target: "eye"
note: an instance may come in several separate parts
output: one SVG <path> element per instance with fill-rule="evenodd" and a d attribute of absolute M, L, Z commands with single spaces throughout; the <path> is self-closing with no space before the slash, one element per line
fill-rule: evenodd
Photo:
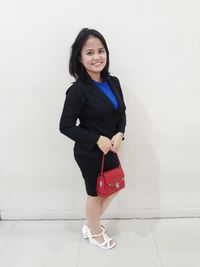
<path fill-rule="evenodd" d="M 105 49 L 101 49 L 100 48 L 99 53 L 104 53 L 105 51 Z"/>
<path fill-rule="evenodd" d="M 88 51 L 87 54 L 88 55 L 92 55 L 93 54 L 92 51 Z"/>

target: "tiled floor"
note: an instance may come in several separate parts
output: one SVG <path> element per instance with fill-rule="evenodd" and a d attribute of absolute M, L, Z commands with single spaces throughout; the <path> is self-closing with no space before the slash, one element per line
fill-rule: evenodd
<path fill-rule="evenodd" d="M 0 221 L 0 266 L 5 267 L 95 267 L 170 267 L 200 267 L 200 218 L 191 218 L 183 219 L 178 219 L 133 220 L 104 220 L 103 222 L 108 228 L 107 233 L 117 241 L 117 245 L 114 249 L 105 251 L 95 246 L 89 244 L 88 240 L 84 240 L 80 232 L 83 221 L 76 220 L 72 221 L 63 220 L 57 221 Z"/>

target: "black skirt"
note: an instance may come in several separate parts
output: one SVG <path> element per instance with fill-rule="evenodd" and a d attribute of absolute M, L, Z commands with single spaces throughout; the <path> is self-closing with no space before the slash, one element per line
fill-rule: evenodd
<path fill-rule="evenodd" d="M 95 155 L 96 156 L 89 155 L 85 155 L 77 153 L 74 150 L 74 157 L 80 169 L 85 182 L 85 186 L 87 194 L 91 196 L 97 196 L 97 194 L 96 187 L 98 174 L 100 173 L 101 169 L 102 160 L 103 152 L 101 154 L 101 152 Z M 112 169 L 118 166 L 119 162 L 116 153 L 110 151 L 105 155 L 104 162 L 104 171 Z"/>

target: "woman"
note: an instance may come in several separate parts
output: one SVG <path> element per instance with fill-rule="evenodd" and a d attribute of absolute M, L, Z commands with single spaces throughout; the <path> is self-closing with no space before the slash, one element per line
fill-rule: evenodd
<path fill-rule="evenodd" d="M 96 188 L 97 177 L 100 172 L 103 152 L 105 156 L 104 170 L 108 170 L 118 166 L 118 159 L 116 153 L 118 153 L 122 142 L 126 124 L 125 104 L 123 98 L 123 96 L 118 78 L 114 77 L 109 74 L 109 51 L 104 37 L 97 31 L 93 29 L 84 28 L 79 33 L 72 46 L 69 64 L 69 72 L 75 78 L 75 82 L 68 88 L 60 121 L 60 132 L 75 141 L 74 150 L 74 156 L 84 179 L 87 196 L 85 211 L 88 223 L 83 225 L 82 232 L 84 237 L 89 239 L 90 243 L 98 246 L 103 249 L 109 249 L 115 246 L 116 242 L 105 233 L 106 227 L 100 224 L 100 218 L 107 208 L 116 193 L 111 196 L 106 198 L 102 198 L 97 195 Z M 76 124 L 78 118 L 79 120 L 79 125 Z"/>

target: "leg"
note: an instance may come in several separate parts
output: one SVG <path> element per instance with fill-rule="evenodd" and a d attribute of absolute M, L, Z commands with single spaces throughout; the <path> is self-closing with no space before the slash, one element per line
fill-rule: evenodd
<path fill-rule="evenodd" d="M 86 212 L 86 216 L 88 221 L 88 225 L 93 233 L 98 233 L 101 231 L 100 226 L 100 216 L 101 204 L 101 200 L 99 197 L 95 197 L 87 195 L 86 206 L 85 210 Z"/>
<path fill-rule="evenodd" d="M 112 200 L 118 193 L 117 191 L 116 193 L 115 193 L 109 197 L 105 198 L 101 198 L 101 205 L 100 216 L 102 216 L 102 215 L 106 210 Z"/>
<path fill-rule="evenodd" d="M 85 210 L 86 212 L 86 216 L 88 221 L 88 225 L 91 230 L 91 233 L 94 234 L 98 234 L 102 231 L 100 227 L 101 206 L 101 198 L 99 197 L 95 197 L 87 195 L 86 206 Z M 94 238 L 98 241 L 97 242 L 101 243 L 105 240 L 104 239 L 102 235 Z M 113 240 L 112 239 L 111 244 L 113 244 Z"/>

